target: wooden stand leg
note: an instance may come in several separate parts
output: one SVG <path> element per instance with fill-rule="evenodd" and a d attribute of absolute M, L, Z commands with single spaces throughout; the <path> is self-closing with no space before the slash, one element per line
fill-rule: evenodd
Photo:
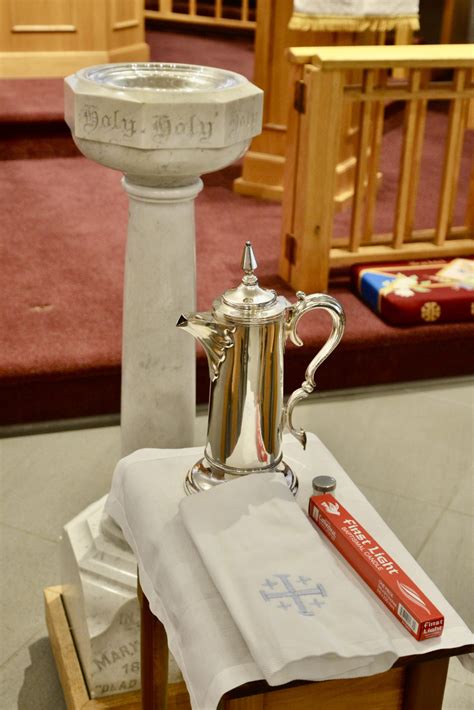
<path fill-rule="evenodd" d="M 166 631 L 161 623 L 152 613 L 147 599 L 138 584 L 138 595 L 141 612 L 141 670 L 142 710 L 166 710 L 168 697 L 168 648 Z"/>
<path fill-rule="evenodd" d="M 415 663 L 407 668 L 403 704 L 403 710 L 441 710 L 449 662 L 449 657 L 428 661 Z"/>

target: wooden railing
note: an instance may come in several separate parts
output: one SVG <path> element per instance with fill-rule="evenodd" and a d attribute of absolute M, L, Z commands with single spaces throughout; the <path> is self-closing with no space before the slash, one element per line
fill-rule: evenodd
<path fill-rule="evenodd" d="M 288 51 L 299 100 L 290 112 L 288 150 L 286 162 L 283 207 L 283 225 L 280 275 L 295 288 L 306 290 L 326 290 L 330 268 L 361 263 L 474 254 L 474 169 L 471 173 L 464 223 L 453 225 L 453 212 L 457 194 L 462 152 L 470 101 L 474 99 L 474 54 L 470 45 L 295 48 Z M 429 100 L 449 102 L 446 137 L 439 195 L 432 195 L 432 227 L 423 229 L 414 228 L 427 107 Z M 391 232 L 374 234 L 374 218 L 380 179 L 379 167 L 386 107 L 396 101 L 405 103 L 399 178 Z M 342 238 L 334 238 L 334 191 L 343 120 L 349 105 L 358 109 L 358 143 L 355 181 L 348 235 Z M 387 77 L 396 68 L 406 69 L 406 79 L 402 82 L 391 82 Z M 448 80 L 437 81 L 440 69 L 448 73 Z M 359 78 L 357 84 L 349 83 L 354 71 Z"/>
<path fill-rule="evenodd" d="M 147 0 L 144 14 L 146 18 L 190 24 L 236 28 L 247 30 L 255 30 L 256 22 L 256 0 Z"/>

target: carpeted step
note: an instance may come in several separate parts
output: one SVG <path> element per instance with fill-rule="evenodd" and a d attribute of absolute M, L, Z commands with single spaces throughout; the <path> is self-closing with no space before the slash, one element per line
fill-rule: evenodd
<path fill-rule="evenodd" d="M 2 222 L 2 238 L 4 250 L 0 326 L 3 342 L 0 352 L 0 424 L 6 424 L 119 412 L 123 267 L 128 203 L 120 185 L 120 175 L 82 158 L 4 161 L 0 181 L 3 204 L 10 206 Z M 471 373 L 474 329 L 470 324 L 434 325 L 401 329 L 386 325 L 346 287 L 340 286 L 331 291 L 342 303 L 347 313 L 347 330 L 341 345 L 323 366 L 316 380 L 321 390 Z M 294 295 L 277 276 L 281 206 L 235 195 L 230 189 L 233 178 L 240 173 L 237 165 L 206 177 L 206 185 L 196 204 L 198 308 L 208 309 L 214 297 L 236 283 L 240 277 L 239 261 L 243 242 L 250 232 L 259 263 L 260 282 L 294 299 Z M 288 347 L 286 359 L 286 391 L 300 385 L 309 360 L 327 337 L 330 325 L 327 315 L 308 314 L 301 322 L 300 331 L 305 344 L 303 348 Z M 198 400 L 206 402 L 208 390 L 207 366 L 201 353 L 198 358 Z"/>
<path fill-rule="evenodd" d="M 0 83 L 0 160 L 9 160 L 37 158 L 72 157 L 80 155 L 72 139 L 68 128 L 64 121 L 64 95 L 62 79 L 2 79 Z"/>
<path fill-rule="evenodd" d="M 0 206 L 1 293 L 0 324 L 0 425 L 119 412 L 120 405 L 121 332 L 123 272 L 127 217 L 127 199 L 120 186 L 120 175 L 79 156 L 63 120 L 62 79 L 6 80 L 0 81 Z M 341 345 L 321 368 L 317 378 L 318 388 L 331 389 L 473 373 L 474 327 L 468 323 L 399 328 L 386 325 L 351 292 L 347 283 L 331 289 L 347 311 L 347 329 Z M 242 242 L 251 234 L 259 265 L 260 282 L 294 299 L 294 295 L 277 276 L 282 207 L 232 193 L 232 180 L 241 173 L 238 165 L 205 177 L 205 188 L 196 203 L 198 308 L 207 309 L 215 297 L 238 281 Z M 180 35 L 170 32 L 148 32 L 153 60 L 202 63 L 238 71 L 251 78 L 253 71 L 252 40 Z M 447 115 L 439 110 L 429 112 L 416 222 L 420 228 L 433 224 L 432 208 L 438 188 Z M 383 181 L 379 191 L 376 229 L 390 232 L 397 186 L 400 142 L 400 120 L 387 121 L 382 156 Z M 330 326 L 327 315 L 309 314 L 300 322 L 304 348 L 288 347 L 285 364 L 287 392 L 300 385 L 309 360 L 327 337 Z M 469 151 L 474 150 L 474 136 L 468 134 L 461 170 L 461 188 L 455 211 L 455 222 L 464 215 L 469 177 Z M 207 401 L 208 390 L 207 365 L 201 352 L 197 362 L 198 402 Z M 347 234 L 349 212 L 336 217 L 336 234 Z"/>

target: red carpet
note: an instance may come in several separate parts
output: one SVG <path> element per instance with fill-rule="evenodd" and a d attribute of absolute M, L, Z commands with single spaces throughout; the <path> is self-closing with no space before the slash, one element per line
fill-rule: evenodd
<path fill-rule="evenodd" d="M 0 424 L 92 415 L 119 411 L 122 281 L 127 212 L 127 200 L 120 187 L 120 175 L 78 156 L 62 120 L 61 80 L 2 81 L 0 85 L 0 129 L 1 133 L 0 192 L 2 219 L 0 223 L 2 307 L 0 311 Z M 331 291 L 347 309 L 347 330 L 339 349 L 322 367 L 317 380 L 321 389 L 355 386 L 472 373 L 474 330 L 472 324 L 436 325 L 403 329 L 386 326 L 343 285 Z M 240 173 L 237 165 L 205 178 L 205 189 L 197 201 L 198 308 L 208 308 L 213 297 L 237 282 L 242 244 L 250 232 L 259 263 L 259 280 L 294 298 L 277 276 L 281 206 L 238 196 L 231 191 L 232 180 Z M 232 41 L 152 32 L 149 36 L 155 60 L 203 62 L 251 74 L 253 57 L 248 40 Z M 421 226 L 433 221 L 430 211 L 439 177 L 440 150 L 447 117 L 441 112 L 431 112 L 422 185 L 422 205 L 416 217 Z M 305 348 L 288 348 L 286 390 L 300 385 L 309 359 L 326 336 L 329 324 L 325 316 L 308 315 L 300 324 Z M 380 210 L 377 228 L 388 229 L 397 180 L 397 157 L 400 132 L 395 120 L 385 136 Z M 208 382 L 206 362 L 198 358 L 198 400 L 206 401 Z M 468 160 L 463 162 L 463 183 L 467 183 Z M 463 214 L 465 197 L 457 205 L 458 216 Z M 341 233 L 348 217 L 337 217 Z"/>

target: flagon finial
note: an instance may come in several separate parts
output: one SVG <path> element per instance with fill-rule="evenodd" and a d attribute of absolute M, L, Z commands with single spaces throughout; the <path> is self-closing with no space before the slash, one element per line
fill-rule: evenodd
<path fill-rule="evenodd" d="M 242 268 L 247 274 L 251 274 L 258 266 L 251 243 L 250 241 L 247 241 L 244 247 L 241 264 Z"/>

